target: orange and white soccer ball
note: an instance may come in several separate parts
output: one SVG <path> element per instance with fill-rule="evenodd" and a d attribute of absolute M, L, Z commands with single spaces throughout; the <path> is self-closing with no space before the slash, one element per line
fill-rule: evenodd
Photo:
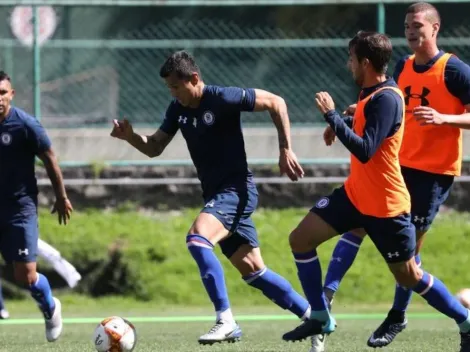
<path fill-rule="evenodd" d="M 465 289 L 461 289 L 457 294 L 457 297 L 462 304 L 467 308 L 470 309 L 470 288 L 463 288 Z"/>
<path fill-rule="evenodd" d="M 117 316 L 113 316 L 102 320 L 95 329 L 93 337 L 93 341 L 98 352 L 131 352 L 135 347 L 137 339 L 135 327 L 126 319 Z"/>

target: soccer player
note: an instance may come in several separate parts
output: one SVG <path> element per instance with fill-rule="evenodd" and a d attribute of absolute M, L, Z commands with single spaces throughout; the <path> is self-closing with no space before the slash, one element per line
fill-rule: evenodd
<path fill-rule="evenodd" d="M 78 283 L 81 279 L 81 276 L 74 266 L 61 256 L 60 252 L 55 248 L 46 242 L 38 238 L 38 256 L 42 258 L 48 262 L 54 269 L 67 283 L 70 288 L 74 288 Z M 0 284 L 0 319 L 9 319 L 9 313 L 6 309 L 4 303 L 4 299 L 2 293 L 2 288 Z"/>
<path fill-rule="evenodd" d="M 455 177 L 461 174 L 462 148 L 462 133 L 459 127 L 470 128 L 470 115 L 465 111 L 470 111 L 470 67 L 454 56 L 438 49 L 437 37 L 440 27 L 440 16 L 435 7 L 428 3 L 415 3 L 408 7 L 405 20 L 405 35 L 413 55 L 405 57 L 397 63 L 393 76 L 405 96 L 406 111 L 405 115 L 406 123 L 399 159 L 403 176 L 411 196 L 411 217 L 416 229 L 417 244 L 416 253 L 417 265 L 421 265 L 420 251 L 423 243 L 424 236 L 429 229 L 440 207 L 448 197 Z M 345 233 L 339 240 L 333 253 L 333 258 L 341 258 L 330 262 L 324 288 L 327 298 L 331 301 L 342 279 L 354 260 L 365 235 L 364 230 Z M 396 335 L 406 328 L 407 322 L 405 312 L 411 300 L 412 291 L 397 284 L 393 305 L 385 320 L 370 337 L 367 344 L 372 347 L 386 346 L 392 342 Z M 334 131 L 330 129 L 325 130 L 325 141 L 328 146 L 334 141 Z M 311 352 L 321 352 L 324 348 L 324 336 L 317 336 L 317 349 Z M 349 112 L 355 110 L 352 106 Z"/>
<path fill-rule="evenodd" d="M 59 339 L 62 329 L 61 304 L 57 298 L 53 297 L 49 283 L 46 277 L 36 271 L 36 260 L 38 243 L 37 184 L 35 176 L 35 157 L 38 156 L 43 162 L 54 189 L 56 199 L 52 212 L 58 214 L 58 220 L 60 224 L 66 224 L 70 217 L 72 207 L 65 190 L 61 172 L 49 139 L 44 129 L 38 120 L 11 104 L 15 92 L 11 84 L 10 78 L 3 70 L 0 74 L 0 249 L 6 262 L 13 262 L 15 280 L 21 284 L 27 285 L 45 318 L 46 337 L 49 342 Z"/>
<path fill-rule="evenodd" d="M 411 200 L 400 169 L 399 154 L 404 132 L 405 104 L 403 94 L 392 79 L 386 77 L 385 73 L 392 54 L 392 44 L 384 34 L 360 32 L 349 43 L 350 58 L 348 63 L 355 81 L 362 89 L 353 119 L 343 119 L 334 109 L 334 102 L 328 93 L 322 92 L 316 95 L 317 106 L 336 135 L 351 153 L 351 172 L 343 186 L 334 190 L 332 194 L 319 200 L 310 212 L 290 235 L 290 244 L 298 270 L 298 276 L 311 307 L 311 318 L 283 336 L 284 340 L 291 341 L 301 340 L 309 336 L 320 334 L 329 334 L 335 330 L 336 323 L 330 312 L 327 299 L 323 291 L 321 269 L 316 250 L 319 245 L 338 234 L 357 228 L 364 228 L 385 260 L 399 285 L 419 293 L 434 308 L 456 321 L 461 330 L 461 352 L 470 352 L 470 323 L 469 312 L 448 290 L 440 280 L 419 268 L 414 257 L 416 243 L 415 228 L 411 221 Z"/>
<path fill-rule="evenodd" d="M 241 274 L 244 281 L 261 292 L 280 307 L 289 310 L 303 320 L 311 314 L 308 302 L 294 290 L 288 281 L 265 266 L 259 247 L 257 232 L 251 216 L 257 207 L 258 195 L 252 173 L 248 167 L 241 125 L 241 111 L 269 111 L 278 132 L 280 153 L 279 164 L 281 173 L 285 173 L 294 181 L 303 176 L 303 171 L 292 149 L 288 113 L 285 101 L 280 97 L 264 90 L 207 85 L 203 82 L 199 68 L 192 56 L 183 50 L 170 56 L 161 67 L 160 75 L 165 81 L 174 99 L 169 105 L 163 123 L 151 137 L 135 134 L 129 120 L 115 121 L 111 136 L 125 140 L 148 157 L 155 157 L 161 154 L 179 129 L 185 140 L 200 181 L 205 205 L 188 231 L 186 242 L 188 249 L 198 266 L 203 284 L 216 310 L 216 323 L 208 332 L 199 338 L 199 343 L 204 344 L 227 341 L 232 342 L 241 338 L 241 331 L 232 314 L 221 264 L 213 252 L 214 246 L 219 243 L 223 253 Z"/>

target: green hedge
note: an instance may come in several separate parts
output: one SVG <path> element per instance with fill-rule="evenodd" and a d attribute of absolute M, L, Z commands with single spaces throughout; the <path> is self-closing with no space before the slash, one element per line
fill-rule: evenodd
<path fill-rule="evenodd" d="M 143 300 L 152 300 L 156 303 L 196 305 L 208 303 L 196 266 L 185 245 L 186 232 L 197 214 L 197 210 L 185 210 L 181 212 L 157 213 L 150 214 L 127 210 L 111 212 L 100 210 L 92 210 L 85 212 L 75 212 L 69 226 L 59 226 L 54 216 L 43 210 L 40 219 L 40 230 L 42 238 L 53 245 L 83 273 L 84 280 L 76 290 L 95 296 L 110 294 L 120 294 Z M 427 239 L 422 259 L 424 267 L 447 283 L 453 291 L 462 287 L 470 287 L 470 226 L 468 214 L 447 213 L 441 215 Z M 300 289 L 295 267 L 288 245 L 288 234 L 306 213 L 306 209 L 288 209 L 280 211 L 261 209 L 255 213 L 254 219 L 260 234 L 262 252 L 267 265 L 291 281 L 296 289 Z M 344 281 L 340 291 L 341 302 L 387 303 L 392 297 L 394 282 L 383 261 L 369 239 L 365 239 L 355 264 Z M 232 302 L 267 303 L 264 296 L 244 283 L 236 271 L 217 249 L 226 272 L 228 289 Z M 336 239 L 320 247 L 319 253 L 324 273 Z"/>

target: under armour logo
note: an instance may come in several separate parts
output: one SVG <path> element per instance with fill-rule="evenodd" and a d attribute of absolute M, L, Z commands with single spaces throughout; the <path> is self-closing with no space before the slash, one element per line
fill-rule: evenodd
<path fill-rule="evenodd" d="M 212 207 L 210 208 L 214 207 L 215 201 L 211 200 L 213 201 L 208 202 L 205 206 L 206 207 Z"/>
<path fill-rule="evenodd" d="M 425 217 L 414 216 L 413 222 L 414 221 L 416 223 L 418 222 L 422 224 L 424 223 L 425 219 Z"/>
<path fill-rule="evenodd" d="M 28 255 L 29 253 L 29 252 L 28 248 L 27 248 L 23 250 L 19 249 L 18 252 L 19 255 Z"/>
<path fill-rule="evenodd" d="M 179 116 L 178 121 L 180 123 L 186 124 L 187 122 L 187 117 Z"/>
<path fill-rule="evenodd" d="M 421 94 L 413 93 L 411 91 L 412 86 L 408 86 L 404 88 L 405 95 L 404 100 L 405 98 L 405 103 L 408 107 L 410 98 L 416 99 L 420 99 L 420 105 L 423 106 L 428 106 L 430 102 L 426 98 L 430 93 L 429 89 L 425 87 L 422 88 L 422 92 Z"/>
<path fill-rule="evenodd" d="M 391 253 L 390 251 L 387 255 L 390 259 L 394 257 L 399 257 L 400 253 L 399 255 L 399 252 L 397 252 Z"/>
<path fill-rule="evenodd" d="M 331 262 L 338 261 L 336 262 L 340 263 L 342 262 L 342 258 L 340 257 L 332 257 L 331 260 Z"/>

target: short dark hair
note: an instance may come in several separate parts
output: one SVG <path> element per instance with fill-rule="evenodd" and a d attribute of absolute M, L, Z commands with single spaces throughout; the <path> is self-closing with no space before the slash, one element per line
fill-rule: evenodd
<path fill-rule="evenodd" d="M 160 70 L 160 77 L 166 78 L 172 74 L 174 74 L 180 79 L 189 80 L 192 76 L 195 71 L 200 75 L 200 70 L 198 66 L 195 61 L 194 57 L 186 51 L 182 50 L 174 53 L 165 61 Z"/>
<path fill-rule="evenodd" d="M 410 5 L 407 9 L 406 14 L 414 14 L 422 12 L 426 12 L 426 17 L 428 21 L 433 22 L 441 23 L 441 18 L 439 13 L 435 6 L 429 3 L 425 2 L 418 2 Z"/>
<path fill-rule="evenodd" d="M 0 81 L 2 81 L 6 80 L 11 82 L 11 78 L 10 77 L 5 71 L 1 70 L 0 73 Z"/>
<path fill-rule="evenodd" d="M 375 32 L 359 31 L 349 43 L 349 50 L 354 52 L 360 62 L 361 61 L 366 58 L 369 60 L 376 72 L 381 73 L 385 73 L 392 56 L 392 45 L 390 40 L 386 35 Z"/>

